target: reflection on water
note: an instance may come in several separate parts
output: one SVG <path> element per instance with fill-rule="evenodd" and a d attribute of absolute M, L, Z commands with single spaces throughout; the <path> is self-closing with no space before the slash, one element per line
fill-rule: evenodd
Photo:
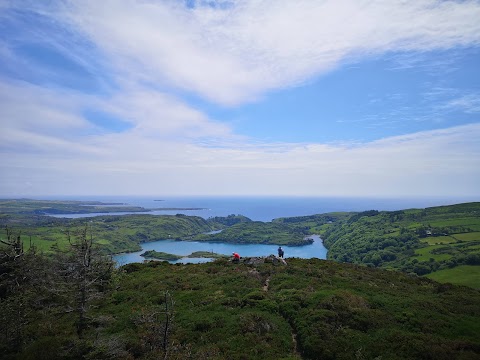
<path fill-rule="evenodd" d="M 116 255 L 114 258 L 119 265 L 123 265 L 134 262 L 142 262 L 146 259 L 139 255 L 146 251 L 153 250 L 178 255 L 187 256 L 196 251 L 206 251 L 230 256 L 233 252 L 237 252 L 243 257 L 277 255 L 278 245 L 250 244 L 213 243 L 203 242 L 198 242 L 167 240 L 160 240 L 142 244 L 142 250 L 137 252 Z M 309 237 L 315 240 L 312 244 L 301 246 L 282 246 L 285 253 L 284 257 L 311 258 L 326 259 L 327 250 L 323 245 L 321 238 L 315 234 Z M 183 258 L 176 261 L 170 261 L 170 263 L 201 263 L 211 261 L 211 259 L 199 258 Z"/>

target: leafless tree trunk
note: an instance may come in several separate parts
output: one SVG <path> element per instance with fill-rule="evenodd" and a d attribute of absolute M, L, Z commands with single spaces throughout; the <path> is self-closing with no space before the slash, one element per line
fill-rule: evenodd
<path fill-rule="evenodd" d="M 5 232 L 6 238 L 0 238 L 0 243 L 4 245 L 0 252 L 0 338 L 2 342 L 12 347 L 20 347 L 23 340 L 23 332 L 25 327 L 31 321 L 30 316 L 32 311 L 31 307 L 35 299 L 35 292 L 44 280 L 41 276 L 43 263 L 41 258 L 36 255 L 35 247 L 31 245 L 28 251 L 24 251 L 23 243 L 20 232 L 16 233 L 8 227 L 5 227 Z"/>
<path fill-rule="evenodd" d="M 137 327 L 137 328 L 145 353 L 149 353 L 149 355 L 158 358 L 168 359 L 171 346 L 170 341 L 170 336 L 173 329 L 174 321 L 174 302 L 170 293 L 166 291 L 163 298 L 164 302 L 161 307 L 157 306 L 147 308 L 142 310 L 134 316 L 133 321 Z"/>
<path fill-rule="evenodd" d="M 101 296 L 106 284 L 110 281 L 113 270 L 113 261 L 109 258 L 98 253 L 94 245 L 93 235 L 87 225 L 76 235 L 73 241 L 70 232 L 67 232 L 67 236 L 70 246 L 70 248 L 63 258 L 60 265 L 60 272 L 63 273 L 63 278 L 68 292 L 73 293 L 71 297 L 73 301 L 71 310 L 76 312 L 78 317 L 76 326 L 79 338 L 83 337 L 84 330 L 88 327 L 88 312 L 92 301 Z"/>

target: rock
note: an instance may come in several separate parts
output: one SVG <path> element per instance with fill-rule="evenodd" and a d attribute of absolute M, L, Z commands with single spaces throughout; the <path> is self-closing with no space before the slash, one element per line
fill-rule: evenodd
<path fill-rule="evenodd" d="M 265 258 L 265 262 L 271 263 L 274 265 L 287 265 L 286 261 L 282 258 L 277 257 L 274 255 L 269 255 L 269 256 Z"/>
<path fill-rule="evenodd" d="M 264 263 L 265 261 L 263 257 L 249 257 L 251 258 L 246 258 L 244 261 L 245 264 L 250 265 L 256 265 Z"/>
<path fill-rule="evenodd" d="M 286 261 L 284 259 L 276 257 L 275 255 L 270 255 L 266 257 L 251 257 L 242 259 L 243 263 L 247 265 L 251 265 L 255 266 L 264 263 L 271 263 L 274 265 L 287 265 Z"/>

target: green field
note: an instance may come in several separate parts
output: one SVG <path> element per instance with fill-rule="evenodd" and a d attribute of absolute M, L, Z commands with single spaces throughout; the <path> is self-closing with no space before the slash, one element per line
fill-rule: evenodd
<path fill-rule="evenodd" d="M 446 283 L 452 283 L 452 284 L 468 286 L 476 289 L 480 289 L 480 266 L 476 266 L 462 265 L 451 269 L 447 269 L 441 270 L 427 275 L 425 276 L 429 278 L 439 282 Z"/>
<path fill-rule="evenodd" d="M 456 241 L 453 237 L 449 236 L 439 236 L 435 237 L 428 237 L 423 239 L 422 242 L 428 243 L 429 245 L 444 244 L 448 244 L 453 243 Z"/>
<path fill-rule="evenodd" d="M 422 248 L 415 250 L 416 258 L 420 261 L 427 261 L 431 258 L 435 259 L 437 261 L 446 260 L 452 257 L 450 254 L 436 254 L 432 253 L 432 250 L 442 248 L 442 245 L 432 245 L 434 246 L 430 246 L 423 248 Z"/>
<path fill-rule="evenodd" d="M 480 241 L 480 232 L 470 232 L 472 233 L 468 233 L 454 234 L 453 237 L 459 240 L 464 241 Z"/>
<path fill-rule="evenodd" d="M 473 241 L 480 241 L 480 232 L 470 232 L 468 233 L 460 233 L 452 234 L 445 236 L 441 236 L 429 237 L 422 239 L 422 242 L 428 243 L 429 245 L 446 244 L 451 244 L 460 241 L 464 242 Z"/>
<path fill-rule="evenodd" d="M 478 215 L 476 216 L 470 216 L 454 218 L 445 219 L 441 219 L 429 221 L 429 225 L 436 227 L 462 226 L 468 227 L 472 231 L 480 231 L 480 219 Z"/>

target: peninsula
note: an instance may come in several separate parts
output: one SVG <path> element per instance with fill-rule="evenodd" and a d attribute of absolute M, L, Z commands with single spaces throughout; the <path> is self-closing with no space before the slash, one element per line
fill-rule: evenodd
<path fill-rule="evenodd" d="M 148 213 L 154 211 L 174 211 L 197 210 L 206 210 L 205 208 L 193 207 L 174 207 L 146 208 L 139 206 L 133 206 L 128 204 L 111 202 L 91 201 L 63 200 L 46 200 L 24 199 L 0 199 L 0 213 L 7 214 L 42 215 L 56 215 L 87 214 L 106 213 L 104 214 L 117 213 Z M 158 202 L 163 200 L 154 200 Z"/>

